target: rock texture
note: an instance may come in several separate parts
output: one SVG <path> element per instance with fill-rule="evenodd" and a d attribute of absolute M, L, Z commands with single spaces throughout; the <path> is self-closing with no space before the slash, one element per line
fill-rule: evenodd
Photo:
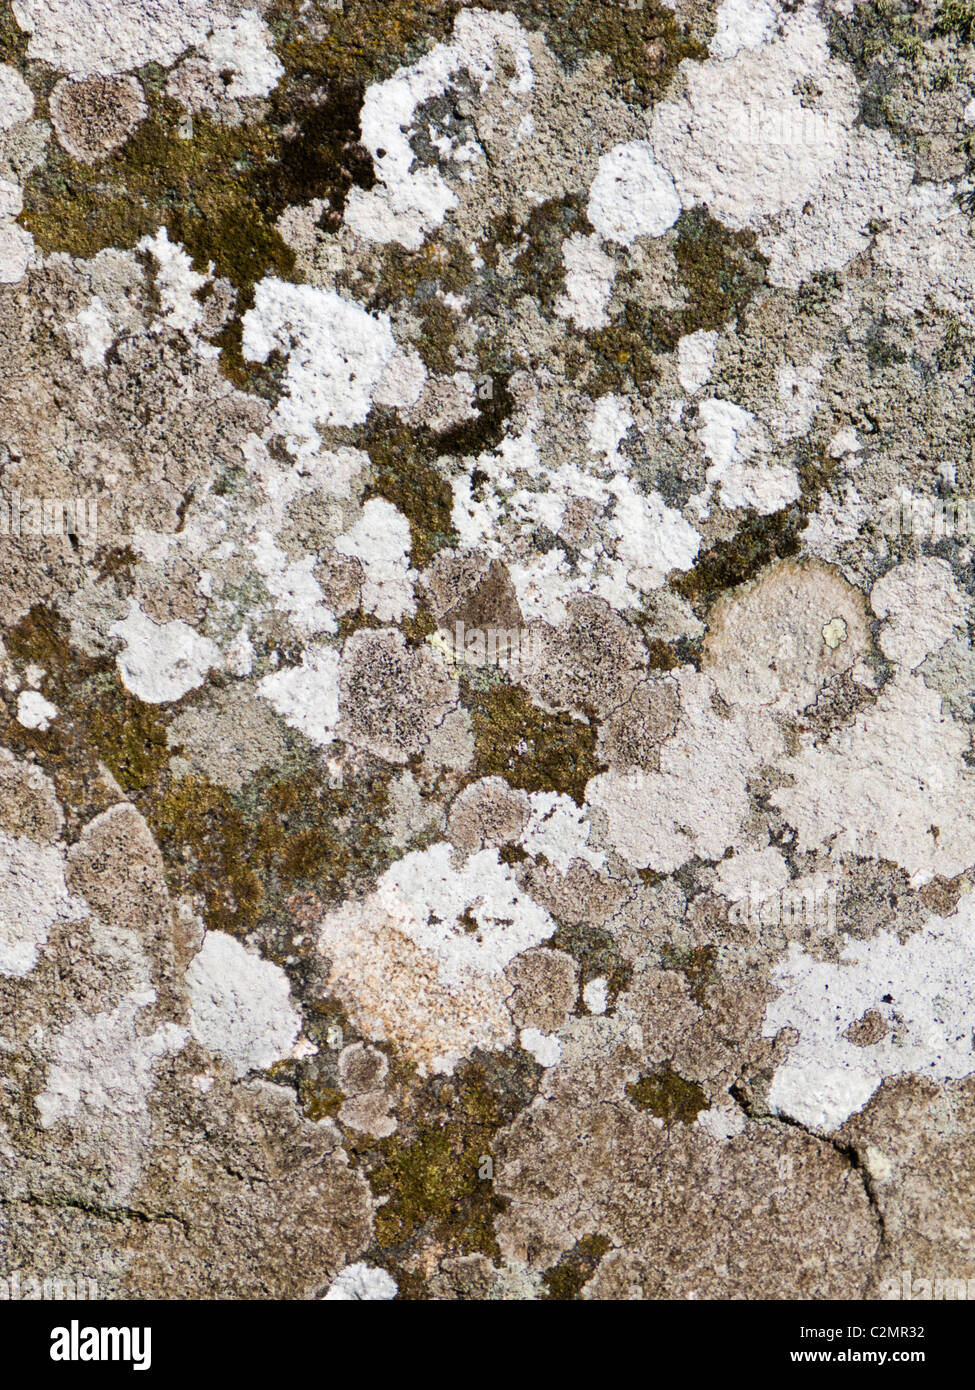
<path fill-rule="evenodd" d="M 876 1299 L 975 1296 L 975 993 L 975 659 L 972 647 L 975 504 L 975 5 L 953 0 L 203 0 L 0 0 L 0 1278 L 28 1289 L 70 1285 L 102 1298 L 425 1299 Z"/>

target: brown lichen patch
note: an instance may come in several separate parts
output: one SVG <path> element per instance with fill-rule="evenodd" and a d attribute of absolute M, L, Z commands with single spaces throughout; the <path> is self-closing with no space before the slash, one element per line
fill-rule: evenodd
<path fill-rule="evenodd" d="M 975 1150 L 970 1139 L 975 1118 L 975 1080 L 971 1077 L 939 1083 L 921 1075 L 889 1076 L 862 1109 L 848 1120 L 840 1133 L 840 1142 L 849 1146 L 863 1166 L 884 1224 L 884 1244 L 871 1273 L 873 1297 L 890 1297 L 894 1288 L 898 1298 L 902 1297 L 902 1271 L 909 1268 L 916 1279 L 975 1279 L 975 1260 L 968 1235 L 975 1211 Z M 914 1284 L 914 1297 L 923 1296 L 920 1285 Z"/>
<path fill-rule="evenodd" d="M 679 712 L 679 703 L 676 686 L 672 681 L 660 680 L 640 684 L 625 705 L 614 711 L 601 727 L 597 749 L 601 760 L 620 769 L 654 771 L 659 767 L 659 747 L 676 729 Z"/>
<path fill-rule="evenodd" d="M 582 595 L 571 600 L 567 620 L 557 628 L 542 624 L 531 633 L 539 644 L 539 651 L 526 673 L 524 682 L 531 695 L 546 707 L 594 719 L 602 719 L 630 699 L 642 677 L 645 654 L 639 630 L 626 620 L 605 601 L 593 595 Z"/>
<path fill-rule="evenodd" d="M 708 986 L 718 980 L 717 968 L 718 949 L 713 943 L 703 945 L 683 950 L 678 950 L 672 947 L 666 947 L 662 953 L 661 962 L 666 970 L 680 970 L 685 976 L 689 985 L 691 998 L 700 1006 L 704 1005 Z"/>
<path fill-rule="evenodd" d="M 580 964 L 579 979 L 582 987 L 593 979 L 601 978 L 607 980 L 608 994 L 611 1002 L 628 986 L 633 974 L 632 965 L 624 959 L 614 938 L 608 931 L 591 925 L 585 921 L 563 921 L 548 945 L 572 956 Z"/>
<path fill-rule="evenodd" d="M 451 805 L 446 828 L 447 836 L 456 847 L 466 853 L 488 846 L 499 847 L 517 840 L 527 826 L 530 809 L 527 795 L 522 791 L 511 788 L 502 778 L 493 777 L 480 780 L 462 790 Z"/>
<path fill-rule="evenodd" d="M 584 802 L 586 785 L 590 779 L 605 768 L 597 762 L 595 754 L 596 732 L 589 724 L 566 715 L 546 713 L 533 704 L 522 687 L 500 684 L 479 692 L 469 685 L 463 701 L 471 713 L 475 743 L 475 768 L 478 775 L 503 777 L 510 786 L 530 791 L 555 791 L 570 796 L 581 806 Z"/>
<path fill-rule="evenodd" d="M 521 628 L 522 616 L 515 588 L 507 569 L 499 560 L 492 560 L 480 578 L 439 617 L 439 626 L 451 630 L 460 622 L 467 628 L 484 629 L 492 628 L 504 630 Z"/>
<path fill-rule="evenodd" d="M 36 767 L 16 759 L 6 748 L 0 748 L 0 831 L 41 841 L 53 841 L 57 839 L 63 826 L 63 814 L 52 782 Z"/>
<path fill-rule="evenodd" d="M 798 726 L 800 732 L 813 733 L 815 743 L 823 742 L 853 722 L 864 707 L 876 701 L 877 692 L 856 681 L 848 671 L 842 671 L 828 680 L 821 690 L 815 702 L 806 709 Z"/>
<path fill-rule="evenodd" d="M 428 646 L 409 647 L 399 630 L 361 628 L 346 641 L 340 683 L 340 712 L 339 734 L 351 744 L 391 763 L 402 765 L 421 753 L 426 741 L 456 703 L 456 685 Z"/>
<path fill-rule="evenodd" d="M 881 1041 L 886 1036 L 888 1029 L 886 1021 L 876 1009 L 868 1009 L 843 1032 L 842 1036 L 857 1047 L 865 1047 L 873 1045 Z"/>
<path fill-rule="evenodd" d="M 941 916 L 949 916 L 956 910 L 964 888 L 964 879 L 947 879 L 939 875 L 920 888 L 918 896 L 923 907 Z"/>
<path fill-rule="evenodd" d="M 649 1074 L 626 1086 L 626 1094 L 637 1109 L 650 1112 L 669 1125 L 676 1123 L 692 1124 L 700 1112 L 708 1108 L 708 1100 L 703 1090 L 697 1083 L 688 1081 L 678 1075 L 669 1067 L 658 1072 Z"/>
<path fill-rule="evenodd" d="M 546 1033 L 554 1032 L 564 1025 L 576 1000 L 578 983 L 578 967 L 573 957 L 563 951 L 540 947 L 523 952 L 510 963 L 504 973 L 514 989 L 507 1003 L 514 1023 L 517 1028 L 534 1028 Z"/>

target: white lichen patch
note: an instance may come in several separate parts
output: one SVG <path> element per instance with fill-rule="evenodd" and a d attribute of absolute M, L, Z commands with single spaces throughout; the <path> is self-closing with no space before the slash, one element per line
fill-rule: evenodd
<path fill-rule="evenodd" d="M 258 693 L 269 701 L 290 726 L 297 729 L 313 742 L 323 747 L 332 742 L 339 715 L 339 653 L 323 646 L 308 648 L 303 654 L 301 665 L 271 673 L 258 684 Z"/>
<path fill-rule="evenodd" d="M 197 50 L 197 57 L 225 82 L 226 95 L 231 98 L 255 98 L 269 95 L 284 73 L 284 67 L 270 47 L 271 36 L 267 26 L 254 9 L 248 9 L 233 17 L 217 14 L 213 17 L 213 29 Z"/>
<path fill-rule="evenodd" d="M 178 700 L 191 690 L 201 685 L 212 668 L 221 665 L 220 652 L 214 643 L 180 620 L 160 624 L 147 617 L 136 602 L 132 602 L 127 617 L 109 628 L 110 635 L 122 638 L 124 645 L 116 659 L 119 672 L 126 689 L 146 703 L 157 704 Z"/>
<path fill-rule="evenodd" d="M 17 69 L 7 64 L 0 64 L 0 130 L 6 130 L 30 118 L 34 109 L 34 100 L 32 92 Z"/>
<path fill-rule="evenodd" d="M 818 960 L 792 942 L 788 957 L 773 972 L 773 982 L 782 992 L 768 1006 L 763 1029 L 768 1037 L 785 1028 L 797 1030 L 799 1039 L 773 1077 L 768 1101 L 775 1111 L 821 1131 L 833 1130 L 864 1106 L 885 1078 L 913 1072 L 935 1081 L 975 1073 L 970 988 L 975 961 L 973 897 L 967 895 L 951 918 L 932 917 L 923 929 L 901 943 L 895 933 L 883 931 L 867 941 L 848 942 L 836 963 Z M 874 1022 L 867 1042 L 850 1031 L 868 1012 Z"/>
<path fill-rule="evenodd" d="M 375 890 L 360 903 L 349 903 L 328 914 L 319 930 L 319 947 L 330 961 L 329 984 L 365 1036 L 375 1041 L 391 1040 L 415 1061 L 421 1074 L 449 1072 L 475 1047 L 502 1049 L 516 1036 L 505 1003 L 511 988 L 502 971 L 515 956 L 550 937 L 556 926 L 547 913 L 523 893 L 493 848 L 474 853 L 458 868 L 451 863 L 452 847 L 442 842 L 427 850 L 408 854 L 381 877 Z"/>
<path fill-rule="evenodd" d="M 506 83 L 512 97 L 523 96 L 532 90 L 531 56 L 524 32 L 512 15 L 490 13 L 476 8 L 462 11 L 456 18 L 452 42 L 437 45 L 412 67 L 399 69 L 391 78 L 367 88 L 361 114 L 361 139 L 372 156 L 378 182 L 372 190 L 352 189 L 346 202 L 345 222 L 357 234 L 377 243 L 396 241 L 411 251 L 420 248 L 427 233 L 440 225 L 459 199 L 436 167 L 417 167 L 409 137 L 419 106 L 445 93 L 455 75 L 462 71 L 483 91 L 498 80 L 503 64 L 510 63 L 514 71 Z M 456 153 L 467 164 L 478 151 L 476 147 Z"/>
<path fill-rule="evenodd" d="M 519 1038 L 519 1044 L 525 1051 L 529 1052 L 539 1065 L 546 1068 L 557 1065 L 561 1058 L 561 1045 L 557 1037 L 545 1034 L 534 1028 L 525 1028 L 520 1031 Z"/>
<path fill-rule="evenodd" d="M 608 843 L 632 865 L 671 873 L 696 854 L 703 858 L 718 859 L 739 842 L 742 823 L 749 810 L 748 777 L 762 762 L 785 752 L 781 733 L 761 710 L 742 706 L 725 715 L 716 711 L 712 698 L 716 688 L 708 676 L 685 667 L 676 673 L 682 714 L 674 735 L 661 745 L 659 772 L 606 772 L 590 780 L 586 800 L 606 813 Z"/>
<path fill-rule="evenodd" d="M 187 973 L 191 1032 L 209 1051 L 225 1060 L 238 1078 L 253 1070 L 262 1070 L 292 1054 L 301 1029 L 301 1018 L 292 1004 L 287 976 L 280 967 L 264 959 L 224 932 L 210 931 Z"/>
<path fill-rule="evenodd" d="M 47 700 L 37 691 L 30 690 L 22 692 L 18 697 L 17 708 L 17 721 L 27 728 L 46 732 L 50 727 L 53 720 L 57 718 L 58 712 L 57 706 Z"/>
<path fill-rule="evenodd" d="M 221 10 L 209 0 L 105 0 L 96 6 L 88 0 L 14 0 L 13 9 L 19 26 L 30 35 L 28 55 L 76 76 L 103 75 L 131 71 L 153 61 L 167 67 L 186 49 L 205 41 L 214 14 Z"/>
<path fill-rule="evenodd" d="M 678 374 L 681 385 L 689 394 L 694 394 L 704 386 L 710 379 L 713 369 L 718 336 L 716 332 L 702 330 L 692 334 L 686 335 L 679 340 L 677 347 Z"/>
<path fill-rule="evenodd" d="M 940 696 L 917 675 L 908 675 L 885 687 L 874 706 L 820 747 L 808 742 L 794 758 L 780 764 L 795 782 L 774 792 L 773 799 L 797 833 L 802 850 L 831 845 L 834 850 L 899 863 L 919 886 L 937 875 L 953 877 L 975 863 L 975 781 L 962 756 L 971 747 L 967 729 L 944 712 Z"/>
<path fill-rule="evenodd" d="M 581 330 L 592 330 L 607 326 L 610 321 L 607 310 L 612 293 L 616 272 L 616 262 L 601 249 L 599 238 L 577 234 L 565 241 L 562 252 L 565 269 L 565 290 L 554 306 L 559 317 L 571 320 Z"/>
<path fill-rule="evenodd" d="M 100 296 L 94 295 L 90 302 L 67 326 L 79 359 L 86 368 L 104 367 L 106 354 L 115 339 L 115 333 L 110 315 Z"/>
<path fill-rule="evenodd" d="M 323 1296 L 323 1300 L 336 1301 L 386 1301 L 395 1298 L 397 1291 L 397 1284 L 385 1270 L 363 1263 L 355 1263 L 342 1270 Z"/>
<path fill-rule="evenodd" d="M 399 621 L 416 610 L 412 587 L 417 573 L 410 567 L 411 534 L 408 519 L 394 506 L 383 498 L 374 498 L 367 501 L 356 524 L 335 542 L 335 548 L 341 554 L 357 559 L 363 566 L 362 608 L 384 621 Z"/>
<path fill-rule="evenodd" d="M 871 608 L 883 622 L 878 640 L 884 655 L 907 670 L 914 670 L 930 655 L 934 654 L 954 636 L 967 628 L 971 602 L 960 592 L 949 565 L 940 559 L 929 557 L 898 565 L 875 584 L 871 592 Z"/>
<path fill-rule="evenodd" d="M 590 1014 L 598 1016 L 605 1013 L 609 1004 L 608 983 L 607 978 L 599 976 L 594 978 L 587 982 L 582 992 L 583 1003 Z"/>
<path fill-rule="evenodd" d="M 530 796 L 530 811 L 528 823 L 519 840 L 520 846 L 533 857 L 542 856 L 562 872 L 566 871 L 574 858 L 583 859 L 594 867 L 603 867 L 606 855 L 589 847 L 590 827 L 583 812 L 570 797 L 555 793 L 537 792 Z"/>
<path fill-rule="evenodd" d="M 140 1015 L 156 1001 L 155 990 L 147 989 L 131 992 L 115 1009 L 90 1015 L 82 1013 L 59 1032 L 52 1043 L 53 1059 L 47 1073 L 45 1087 L 35 1099 L 41 1126 L 49 1130 L 64 1121 L 70 1128 L 72 1146 L 108 1152 L 113 1185 L 122 1196 L 132 1189 L 141 1172 L 143 1152 L 152 1126 L 147 1101 L 154 1083 L 154 1067 L 184 1045 L 187 1029 L 168 1022 L 149 1032 L 140 1031 Z"/>
<path fill-rule="evenodd" d="M 0 832 L 0 975 L 23 976 L 33 969 L 55 923 L 76 921 L 88 913 L 85 904 L 69 894 L 65 881 L 65 861 L 62 849 L 55 845 L 41 844 L 22 836 L 13 836 Z"/>
<path fill-rule="evenodd" d="M 816 270 L 841 268 L 869 245 L 869 222 L 893 211 L 907 194 L 913 179 L 913 168 L 897 154 L 890 135 L 860 126 L 858 88 L 852 71 L 830 55 L 827 32 L 814 6 L 805 3 L 783 21 L 780 34 L 753 50 L 751 40 L 739 45 L 734 57 L 713 58 L 701 64 L 685 64 L 686 94 L 680 100 L 659 102 L 652 116 L 650 139 L 655 158 L 673 177 L 683 208 L 704 203 L 714 217 L 732 228 L 753 227 L 770 259 L 769 274 L 774 284 L 796 286 Z M 719 27 L 719 52 L 727 49 L 744 11 L 756 8 L 736 1 L 737 22 Z M 814 100 L 804 94 L 812 81 L 818 94 Z"/>
<path fill-rule="evenodd" d="M 722 0 L 716 12 L 717 31 L 708 48 L 714 58 L 730 58 L 743 49 L 757 49 L 768 40 L 779 18 L 779 9 L 767 0 Z"/>
<path fill-rule="evenodd" d="M 296 456 L 313 456 L 320 443 L 317 426 L 350 426 L 366 420 L 374 390 L 397 351 L 388 316 L 375 316 L 331 290 L 287 283 L 272 276 L 261 281 L 255 289 L 255 304 L 243 317 L 243 355 L 249 361 L 264 362 L 275 349 L 288 357 L 285 392 L 275 410 L 275 424 Z"/>
<path fill-rule="evenodd" d="M 615 147 L 601 158 L 598 172 L 590 190 L 588 213 L 590 221 L 597 231 L 608 240 L 628 245 L 641 236 L 659 237 L 672 226 L 680 214 L 681 203 L 670 174 L 655 162 L 651 148 L 646 142 L 633 142 Z"/>
<path fill-rule="evenodd" d="M 156 284 L 164 312 L 165 322 L 174 328 L 190 333 L 199 325 L 203 310 L 197 294 L 208 284 L 209 277 L 193 270 L 191 259 L 182 246 L 170 242 L 166 227 L 161 227 L 154 237 L 144 237 L 138 244 L 138 249 L 151 254 L 156 264 Z"/>
<path fill-rule="evenodd" d="M 15 284 L 21 281 L 34 259 L 34 243 L 31 235 L 15 221 L 23 207 L 23 196 L 20 186 L 0 177 L 0 284 Z"/>
<path fill-rule="evenodd" d="M 718 486 L 721 503 L 727 508 L 750 507 L 765 515 L 778 511 L 799 496 L 799 482 L 794 466 L 769 461 L 770 441 L 764 428 L 752 413 L 729 401 L 711 398 L 699 402 L 698 413 L 701 422 L 698 438 L 710 462 L 706 474 L 708 489 L 702 500 L 706 503 L 713 488 Z"/>

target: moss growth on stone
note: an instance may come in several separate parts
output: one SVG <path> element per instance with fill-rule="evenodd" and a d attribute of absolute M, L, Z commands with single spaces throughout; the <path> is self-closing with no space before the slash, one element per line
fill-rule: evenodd
<path fill-rule="evenodd" d="M 765 281 L 767 260 L 756 248 L 756 233 L 749 231 L 732 231 L 711 217 L 704 208 L 696 207 L 682 213 L 675 226 L 674 254 L 679 270 L 681 283 L 687 294 L 687 303 L 680 313 L 678 337 L 701 330 L 718 330 L 732 317 L 738 315 Z"/>
<path fill-rule="evenodd" d="M 587 1235 L 577 1242 L 557 1263 L 544 1273 L 543 1282 L 547 1290 L 546 1299 L 556 1301 L 573 1301 L 579 1298 L 582 1288 L 592 1277 L 602 1258 L 611 1249 L 611 1242 L 601 1235 Z"/>
<path fill-rule="evenodd" d="M 16 22 L 9 0 L 3 0 L 0 4 L 0 62 L 18 67 L 25 61 L 29 37 Z"/>
<path fill-rule="evenodd" d="M 626 1084 L 626 1093 L 632 1104 L 638 1109 L 652 1113 L 669 1125 L 676 1123 L 692 1124 L 700 1112 L 708 1108 L 708 1100 L 700 1086 L 681 1077 L 668 1067 L 641 1077 L 638 1081 Z"/>
<path fill-rule="evenodd" d="M 524 291 L 533 295 L 548 314 L 554 313 L 554 304 L 564 290 L 565 268 L 563 253 L 564 243 L 575 234 L 591 234 L 593 230 L 586 211 L 586 200 L 578 195 L 568 195 L 562 198 L 545 200 L 532 209 L 524 228 L 507 227 L 510 244 L 520 243 L 522 248 L 515 257 L 514 264 Z"/>
<path fill-rule="evenodd" d="M 819 445 L 805 439 L 799 443 L 794 460 L 800 483 L 800 497 L 796 502 L 768 516 L 746 516 L 734 537 L 717 542 L 699 557 L 692 569 L 672 580 L 673 589 L 693 604 L 698 612 L 704 612 L 723 591 L 753 578 L 771 562 L 796 556 L 800 549 L 800 534 L 805 528 L 809 515 L 817 509 L 820 496 L 836 469 L 836 464 Z"/>
<path fill-rule="evenodd" d="M 509 1124 L 534 1093 L 535 1069 L 523 1060 L 500 1055 L 478 1057 L 462 1065 L 450 1080 L 435 1076 L 415 1094 L 416 1111 L 401 1124 L 399 1133 L 377 1144 L 370 1162 L 369 1180 L 377 1196 L 389 1198 L 376 1212 L 376 1240 L 381 1249 L 407 1252 L 411 1240 L 422 1234 L 436 1238 L 452 1253 L 499 1256 L 493 1221 L 504 1205 L 494 1191 L 493 1177 L 483 1176 L 485 1158 L 494 1162 L 492 1143 L 499 1129 Z"/>
<path fill-rule="evenodd" d="M 679 951 L 670 945 L 663 950 L 661 962 L 665 969 L 679 970 L 684 974 L 690 987 L 691 996 L 698 1005 L 703 1005 L 708 987 L 716 978 L 717 947 L 711 943 Z"/>
<path fill-rule="evenodd" d="M 747 517 L 733 538 L 717 542 L 699 557 L 694 567 L 672 582 L 676 591 L 694 604 L 717 597 L 723 591 L 751 579 L 774 560 L 792 557 L 799 552 L 798 533 L 805 524 L 805 518 L 801 508 L 794 504 L 770 516 Z"/>
<path fill-rule="evenodd" d="M 363 444 L 371 459 L 373 476 L 366 490 L 366 499 L 378 495 L 396 506 L 410 522 L 412 564 L 419 569 L 427 566 L 440 548 L 457 543 L 452 520 L 453 490 L 449 479 L 437 464 L 443 456 L 469 457 L 494 448 L 500 443 L 513 406 L 505 375 L 493 375 L 483 396 L 477 397 L 478 416 L 438 435 L 426 428 L 406 426 L 391 410 L 374 409 L 370 415 Z"/>
<path fill-rule="evenodd" d="M 975 0 L 942 0 L 936 25 L 936 32 L 940 34 L 956 34 L 964 43 L 971 44 L 975 39 Z"/>
<path fill-rule="evenodd" d="M 654 313 L 628 301 L 619 320 L 603 328 L 587 332 L 585 336 L 586 351 L 569 349 L 567 367 L 569 378 L 596 397 L 609 392 L 625 392 L 632 388 L 640 390 L 656 381 L 660 375 L 660 369 L 655 357 L 656 348 L 676 346 L 676 336 L 671 343 L 661 344 L 654 332 Z"/>
<path fill-rule="evenodd" d="M 475 744 L 475 765 L 477 776 L 499 776 L 505 778 L 510 786 L 530 791 L 555 791 L 572 797 L 579 805 L 583 804 L 587 782 L 606 767 L 595 758 L 596 731 L 588 724 L 565 714 L 548 714 L 533 704 L 522 687 L 498 684 L 486 690 L 475 690 L 468 684 L 464 693 L 464 701 L 471 713 Z"/>
<path fill-rule="evenodd" d="M 209 926 L 239 933 L 256 925 L 264 908 L 297 889 L 311 888 L 323 903 L 335 899 L 353 866 L 366 873 L 385 866 L 376 824 L 386 803 L 386 784 L 380 780 L 370 788 L 358 787 L 359 796 L 354 809 L 350 789 L 333 790 L 324 785 L 316 769 L 258 774 L 236 795 L 196 775 L 174 782 L 145 807 L 145 813 L 177 881 L 185 891 L 199 894 L 206 904 Z M 340 820 L 352 827 L 343 834 L 335 826 Z"/>
<path fill-rule="evenodd" d="M 612 933 L 585 923 L 562 923 L 548 945 L 573 956 L 580 966 L 580 988 L 593 979 L 606 978 L 610 995 L 614 998 L 629 986 L 633 971 L 631 963 L 622 955 Z"/>
<path fill-rule="evenodd" d="M 412 564 L 418 568 L 427 566 L 439 548 L 453 542 L 455 535 L 452 524 L 453 493 L 449 482 L 430 459 L 418 432 L 403 424 L 391 411 L 374 411 L 365 445 L 373 465 L 373 477 L 366 491 L 366 499 L 373 496 L 383 497 L 399 509 L 410 523 Z"/>
<path fill-rule="evenodd" d="M 679 63 L 685 59 L 704 60 L 707 56 L 707 44 L 686 25 L 679 24 L 670 8 L 656 0 L 640 0 L 639 4 L 621 0 L 486 0 L 485 7 L 514 13 L 528 29 L 541 28 L 554 52 L 571 68 L 597 53 L 607 57 L 621 97 L 640 106 L 647 106 L 664 94 Z"/>
<path fill-rule="evenodd" d="M 158 708 L 146 704 L 126 691 L 110 658 L 89 658 L 71 646 L 66 623 L 46 608 L 36 607 L 11 631 L 6 641 L 10 655 L 23 664 L 39 664 L 50 679 L 50 693 L 59 710 L 59 719 L 35 740 L 52 763 L 77 764 L 81 744 L 90 750 L 86 760 L 101 759 L 124 792 L 136 792 L 153 787 L 173 753 L 167 743 L 167 720 Z"/>
<path fill-rule="evenodd" d="M 712 218 L 703 207 L 695 207 L 681 214 L 670 236 L 685 299 L 681 307 L 666 310 L 626 297 L 621 315 L 607 327 L 585 333 L 585 349 L 571 345 L 566 358 L 569 377 L 596 396 L 611 391 L 642 390 L 660 377 L 659 355 L 673 353 L 681 337 L 702 330 L 718 330 L 731 318 L 740 314 L 765 282 L 767 259 L 757 250 L 754 232 L 730 230 Z M 626 294 L 626 276 L 622 276 L 616 288 Z"/>

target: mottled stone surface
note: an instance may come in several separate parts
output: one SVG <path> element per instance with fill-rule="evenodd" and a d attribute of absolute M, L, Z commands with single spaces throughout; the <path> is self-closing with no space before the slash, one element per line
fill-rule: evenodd
<path fill-rule="evenodd" d="M 587 0 L 0 0 L 0 1280 L 56 1281 L 101 1298 L 426 1299 L 775 1299 L 975 1296 L 975 792 L 973 615 L 975 279 L 975 5 L 949 0 Z"/>

